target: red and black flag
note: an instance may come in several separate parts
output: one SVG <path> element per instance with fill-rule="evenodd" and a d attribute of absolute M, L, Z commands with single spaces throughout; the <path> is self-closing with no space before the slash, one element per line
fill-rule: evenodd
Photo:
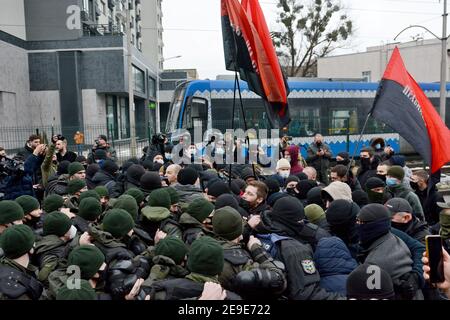
<path fill-rule="evenodd" d="M 283 75 L 268 29 L 263 13 L 257 0 L 243 0 L 242 4 L 237 0 L 221 0 L 222 31 L 226 69 L 239 72 L 241 79 L 247 82 L 250 89 L 265 100 L 269 120 L 273 127 L 284 127 L 290 122 L 288 107 L 288 87 Z"/>
<path fill-rule="evenodd" d="M 419 86 L 406 69 L 397 46 L 393 52 L 380 84 L 371 113 L 374 118 L 383 122 L 401 135 L 405 140 L 409 142 L 430 166 L 433 173 L 440 169 L 445 164 L 450 161 L 450 131 L 446 126 L 433 106 Z"/>

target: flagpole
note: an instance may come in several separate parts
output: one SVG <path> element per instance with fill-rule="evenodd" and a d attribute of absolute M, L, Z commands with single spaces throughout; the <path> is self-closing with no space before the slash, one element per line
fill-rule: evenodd
<path fill-rule="evenodd" d="M 355 147 L 350 161 L 348 165 L 347 164 L 347 169 L 346 176 L 348 176 L 350 169 L 351 166 L 354 160 L 354 158 L 358 149 L 364 133 L 366 127 L 369 119 L 372 113 L 372 109 L 367 115 L 366 119 L 360 134 L 358 140 L 356 147 Z"/>
<path fill-rule="evenodd" d="M 235 73 L 235 77 L 233 94 L 233 98 L 232 117 L 232 124 L 233 136 L 234 134 L 234 116 L 235 112 L 236 96 L 236 88 L 238 81 L 238 75 L 236 70 Z M 231 175 L 232 165 L 230 162 L 229 167 L 229 186 L 231 189 Z M 233 161 L 231 162 L 234 162 L 234 151 L 233 154 Z M 232 140 L 233 142 L 234 144 L 234 135 Z M 239 151 L 238 149 L 237 151 Z M 226 147 L 227 149 L 227 146 Z"/>

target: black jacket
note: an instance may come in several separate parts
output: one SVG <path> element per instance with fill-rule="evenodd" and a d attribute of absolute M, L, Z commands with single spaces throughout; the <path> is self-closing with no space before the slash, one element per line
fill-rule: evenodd
<path fill-rule="evenodd" d="M 71 151 L 67 151 L 65 155 L 63 156 L 59 153 L 60 152 L 56 153 L 58 163 L 59 163 L 66 160 L 70 162 L 75 162 L 76 158 L 77 158 L 77 154 Z"/>
<path fill-rule="evenodd" d="M 439 214 L 442 209 L 437 206 L 437 202 L 444 202 L 442 195 L 437 192 L 435 185 L 429 185 L 427 189 L 423 190 L 424 191 L 416 190 L 415 192 L 419 198 L 421 204 L 424 212 L 425 218 L 429 225 L 433 225 L 439 222 Z"/>
<path fill-rule="evenodd" d="M 92 180 L 93 184 L 97 187 L 98 186 L 104 186 L 108 189 L 108 193 L 111 195 L 116 184 L 116 180 L 115 177 L 108 173 L 102 170 L 99 170 L 94 176 Z"/>
<path fill-rule="evenodd" d="M 313 258 L 313 252 L 310 246 L 299 242 L 293 239 L 287 239 L 277 242 L 278 250 L 278 254 L 274 258 L 283 262 L 285 266 L 288 275 L 287 280 L 287 287 L 286 294 L 289 300 L 340 300 L 346 298 L 336 293 L 331 293 L 319 287 L 320 280 L 320 276 L 318 271 L 315 266 Z"/>

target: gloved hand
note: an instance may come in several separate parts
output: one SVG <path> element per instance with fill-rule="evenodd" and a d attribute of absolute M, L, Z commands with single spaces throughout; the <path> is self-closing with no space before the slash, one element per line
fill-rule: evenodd
<path fill-rule="evenodd" d="M 419 283 L 419 278 L 417 274 L 415 272 L 411 271 L 403 275 L 399 278 L 398 283 L 394 284 L 395 288 L 395 292 L 400 296 L 402 300 L 412 300 L 416 294 L 417 290 L 421 289 L 420 288 Z"/>

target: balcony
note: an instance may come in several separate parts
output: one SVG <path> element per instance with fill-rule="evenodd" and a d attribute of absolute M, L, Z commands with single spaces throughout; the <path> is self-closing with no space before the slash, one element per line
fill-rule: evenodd
<path fill-rule="evenodd" d="M 101 36 L 120 35 L 124 35 L 124 34 L 121 30 L 120 26 L 109 24 L 89 24 L 85 23 L 83 26 L 83 34 L 86 36 Z"/>

